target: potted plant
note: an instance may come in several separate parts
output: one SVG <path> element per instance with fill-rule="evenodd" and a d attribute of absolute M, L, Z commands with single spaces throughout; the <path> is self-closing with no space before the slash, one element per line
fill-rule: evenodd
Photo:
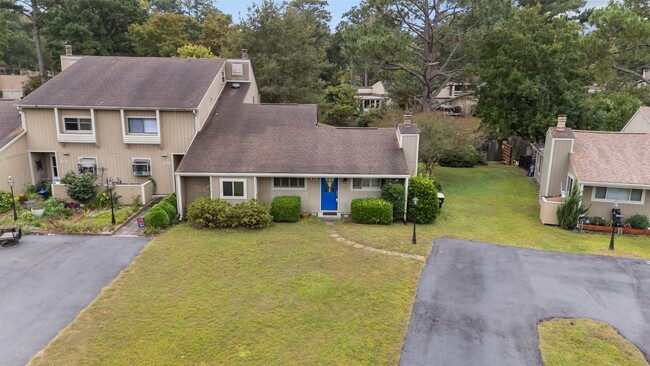
<path fill-rule="evenodd" d="M 32 204 L 31 211 L 31 212 L 35 217 L 40 218 L 44 215 L 45 208 L 44 207 L 44 203 L 42 197 L 35 197 Z"/>
<path fill-rule="evenodd" d="M 310 217 L 310 213 L 308 211 L 305 211 L 301 212 L 301 218 L 304 219 L 308 219 Z"/>

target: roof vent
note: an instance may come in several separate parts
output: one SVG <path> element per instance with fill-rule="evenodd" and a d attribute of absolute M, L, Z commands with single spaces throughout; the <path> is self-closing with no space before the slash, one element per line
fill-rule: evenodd
<path fill-rule="evenodd" d="M 231 86 L 231 88 L 236 89 L 240 88 L 241 85 L 238 83 L 233 83 Z"/>

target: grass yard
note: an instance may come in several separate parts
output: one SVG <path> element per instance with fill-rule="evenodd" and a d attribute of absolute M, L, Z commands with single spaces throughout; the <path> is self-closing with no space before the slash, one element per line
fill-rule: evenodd
<path fill-rule="evenodd" d="M 613 328 L 607 324 L 589 319 L 553 319 L 548 321 L 541 322 L 538 326 L 540 338 L 540 349 L 546 366 L 585 366 L 600 365 L 623 366 L 649 366 L 638 348 L 624 338 Z"/>
<path fill-rule="evenodd" d="M 650 259 L 650 237 L 616 236 L 616 249 L 613 253 L 608 250 L 609 235 L 582 233 L 575 233 L 555 227 L 542 225 L 539 219 L 539 209 L 537 203 L 538 187 L 531 178 L 526 178 L 524 170 L 513 166 L 506 166 L 499 164 L 491 164 L 485 167 L 467 168 L 450 168 L 436 167 L 435 175 L 441 183 L 446 197 L 441 214 L 433 225 L 417 225 L 418 245 L 410 245 L 413 225 L 394 224 L 390 226 L 372 225 L 361 225 L 347 222 L 335 224 L 335 229 L 340 235 L 354 241 L 379 248 L 416 254 L 427 255 L 431 248 L 432 239 L 439 237 L 462 239 L 573 253 L 610 255 Z"/>
<path fill-rule="evenodd" d="M 423 266 L 420 262 L 377 254 L 349 247 L 333 240 L 328 236 L 322 223 L 309 220 L 294 224 L 277 224 L 266 230 L 256 231 L 240 230 L 198 231 L 181 224 L 153 240 L 131 266 L 88 307 L 47 349 L 32 360 L 32 365 L 169 365 L 173 364 L 276 365 L 394 365 L 398 362 L 419 277 Z"/>

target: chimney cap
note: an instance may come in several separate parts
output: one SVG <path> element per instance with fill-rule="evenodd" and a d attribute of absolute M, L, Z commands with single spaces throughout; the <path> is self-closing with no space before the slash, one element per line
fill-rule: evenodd
<path fill-rule="evenodd" d="M 558 131 L 564 131 L 566 127 L 567 116 L 565 115 L 558 115 L 557 122 L 557 127 L 556 127 Z"/>
<path fill-rule="evenodd" d="M 71 56 L 72 54 L 72 46 L 69 44 L 65 44 L 64 46 L 65 50 L 65 54 L 68 56 Z"/>
<path fill-rule="evenodd" d="M 242 59 L 248 59 L 249 57 L 248 53 L 248 49 L 244 48 L 241 51 L 242 55 Z"/>
<path fill-rule="evenodd" d="M 406 124 L 411 124 L 412 117 L 411 113 L 405 113 L 404 116 L 403 123 Z"/>

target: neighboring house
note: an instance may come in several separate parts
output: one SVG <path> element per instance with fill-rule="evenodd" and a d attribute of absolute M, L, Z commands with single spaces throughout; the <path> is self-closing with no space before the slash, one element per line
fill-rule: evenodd
<path fill-rule="evenodd" d="M 387 106 L 391 101 L 386 91 L 382 81 L 379 81 L 374 84 L 370 86 L 359 87 L 357 93 L 358 98 L 361 99 L 361 106 L 364 111 L 380 108 Z"/>
<path fill-rule="evenodd" d="M 14 187 L 14 191 L 18 193 L 22 192 L 23 186 L 31 182 L 24 126 L 21 120 L 21 116 L 13 101 L 3 100 L 0 103 L 0 187 L 7 190 L 9 189 L 7 181 L 10 175 L 15 182 Z"/>
<path fill-rule="evenodd" d="M 434 99 L 439 105 L 438 109 L 444 112 L 455 115 L 471 115 L 478 100 L 472 92 L 472 84 L 468 83 L 452 83 L 450 82 L 445 85 Z"/>
<path fill-rule="evenodd" d="M 317 105 L 246 104 L 246 96 L 251 84 L 240 83 L 238 87 L 228 84 L 219 101 L 215 113 L 191 145 L 177 171 L 177 186 L 181 187 L 181 207 L 201 196 L 225 199 L 234 203 L 253 198 L 269 204 L 275 196 L 296 195 L 301 197 L 303 209 L 324 216 L 329 215 L 338 216 L 349 213 L 351 200 L 355 198 L 380 196 L 382 181 L 386 179 L 404 180 L 408 188 L 408 178 L 417 173 L 419 131 L 416 125 L 410 124 L 410 116 L 396 128 L 341 128 L 317 124 Z"/>
<path fill-rule="evenodd" d="M 350 212 L 350 202 L 355 197 L 379 197 L 382 179 L 400 179 L 408 186 L 408 178 L 417 173 L 419 130 L 409 119 L 394 129 L 356 128 L 339 128 L 317 124 L 316 105 L 262 105 L 252 67 L 245 51 L 240 59 L 203 59 L 72 56 L 69 49 L 61 57 L 63 71 L 14 106 L 11 125 L 18 134 L 15 143 L 22 163 L 8 167 L 6 174 L 34 183 L 43 178 L 58 180 L 68 171 L 80 172 L 93 171 L 104 181 L 111 176 L 124 183 L 145 185 L 149 179 L 156 179 L 158 193 L 165 194 L 177 191 L 181 215 L 189 203 L 201 196 L 224 199 L 234 203 L 247 199 L 257 198 L 268 204 L 277 195 L 298 195 L 303 197 L 303 210 L 337 216 Z"/>
<path fill-rule="evenodd" d="M 650 107 L 640 107 L 630 119 L 621 131 L 624 132 L 637 132 L 650 133 Z"/>
<path fill-rule="evenodd" d="M 23 91 L 23 86 L 29 79 L 29 75 L 0 75 L 0 93 L 2 99 L 9 99 L 13 100 L 22 98 L 24 96 Z"/>
<path fill-rule="evenodd" d="M 638 213 L 650 215 L 650 197 L 647 197 L 650 184 L 650 133 L 588 131 L 578 131 L 566 127 L 566 117 L 560 115 L 557 127 L 550 128 L 547 133 L 541 170 L 536 176 L 540 186 L 540 197 L 558 196 L 565 192 L 569 192 L 574 185 L 578 184 L 585 204 L 591 205 L 590 216 L 610 217 L 613 203 L 617 200 L 624 215 L 628 216 Z"/>

